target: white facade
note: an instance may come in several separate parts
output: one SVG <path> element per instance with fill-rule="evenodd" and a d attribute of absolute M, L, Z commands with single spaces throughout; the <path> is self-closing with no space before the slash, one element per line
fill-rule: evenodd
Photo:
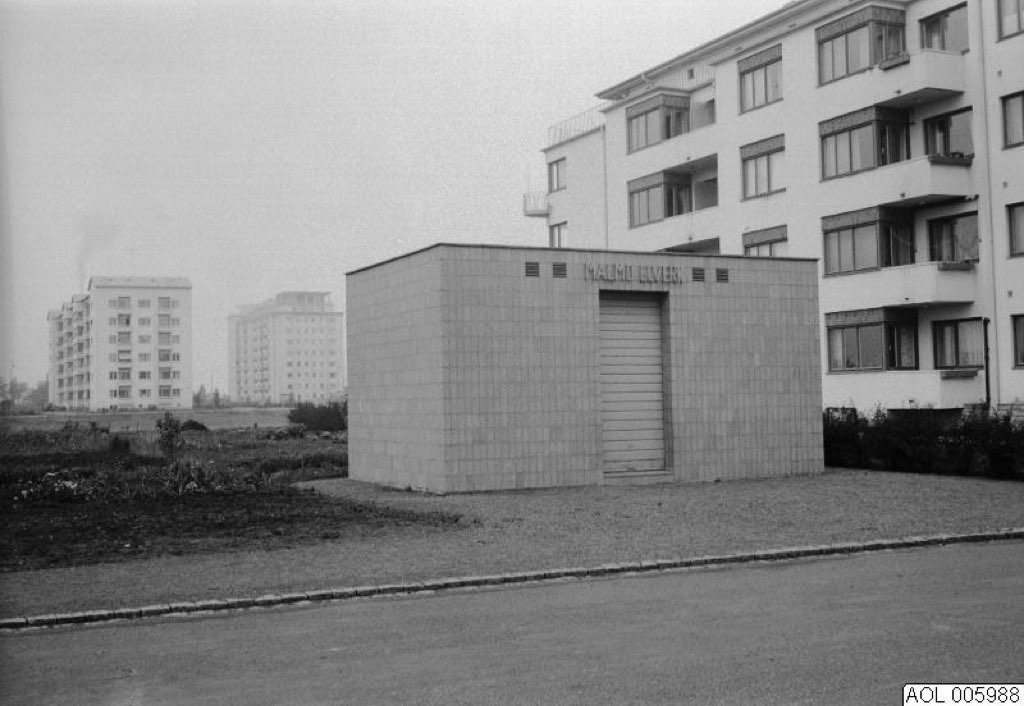
<path fill-rule="evenodd" d="M 824 407 L 953 408 L 971 404 L 1024 402 L 1024 31 L 1024 10 L 1016 0 L 853 2 L 846 0 L 797 0 L 776 12 L 599 93 L 601 120 L 573 118 L 552 128 L 544 157 L 563 176 L 542 202 L 534 198 L 526 214 L 545 216 L 549 227 L 562 223 L 559 246 L 809 257 L 819 259 Z"/>
<path fill-rule="evenodd" d="M 50 351 L 49 368 L 49 402 L 57 407 L 80 410 L 140 408 L 176 409 L 192 407 L 192 380 L 191 285 L 185 278 L 156 277 L 92 277 L 89 282 L 88 294 L 76 296 L 48 314 Z"/>
<path fill-rule="evenodd" d="M 344 313 L 333 310 L 327 292 L 282 292 L 266 302 L 241 308 L 239 312 L 229 317 L 229 388 L 232 399 L 238 402 L 265 404 L 293 404 L 299 402 L 321 403 L 338 399 L 345 393 L 345 378 Z"/>

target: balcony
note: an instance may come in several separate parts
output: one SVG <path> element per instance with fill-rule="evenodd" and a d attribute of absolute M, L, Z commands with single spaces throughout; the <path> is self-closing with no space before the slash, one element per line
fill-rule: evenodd
<path fill-rule="evenodd" d="M 857 302 L 857 308 L 906 307 L 916 307 L 936 305 L 965 305 L 976 301 L 978 285 L 975 268 L 972 262 L 923 262 L 910 265 L 890 267 L 853 274 L 826 277 L 822 282 L 821 291 L 823 306 L 826 310 L 841 308 L 850 302 Z"/>
<path fill-rule="evenodd" d="M 821 86 L 822 97 L 832 115 L 857 106 L 848 104 L 854 99 L 858 105 L 871 104 L 881 106 L 905 109 L 965 93 L 966 85 L 963 55 L 959 53 L 922 49 L 913 53 L 889 60 L 865 70 Z"/>
<path fill-rule="evenodd" d="M 928 156 L 922 156 L 848 175 L 826 180 L 821 183 L 823 195 L 830 201 L 849 204 L 851 193 L 855 193 L 859 203 L 904 208 L 914 208 L 973 197 L 978 191 L 974 185 L 969 164 L 965 161 L 934 159 Z"/>
<path fill-rule="evenodd" d="M 984 401 L 985 397 L 984 370 L 970 369 L 958 378 L 943 374 L 950 371 L 930 370 L 829 374 L 825 376 L 823 383 L 824 407 L 853 407 L 867 411 L 879 406 L 886 409 L 907 409 L 922 408 L 953 409 Z"/>
<path fill-rule="evenodd" d="M 550 209 L 547 192 L 526 192 L 523 197 L 523 207 L 524 215 L 528 217 L 542 217 L 546 218 L 550 213 Z"/>
<path fill-rule="evenodd" d="M 962 53 L 924 49 L 899 59 L 884 62 L 877 67 L 880 71 L 870 72 L 879 89 L 888 95 L 875 104 L 888 107 L 906 108 L 947 98 L 963 93 L 966 88 L 963 57 Z"/>
<path fill-rule="evenodd" d="M 559 122 L 549 127 L 547 143 L 548 147 L 557 145 L 598 129 L 604 125 L 604 117 L 603 110 L 606 104 L 602 104 Z"/>

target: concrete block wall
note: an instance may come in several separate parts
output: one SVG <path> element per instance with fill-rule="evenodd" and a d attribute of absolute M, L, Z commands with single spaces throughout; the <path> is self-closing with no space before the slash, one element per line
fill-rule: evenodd
<path fill-rule="evenodd" d="M 347 302 L 350 331 L 347 337 L 350 375 L 349 394 L 349 430 L 350 474 L 353 478 L 394 486 L 442 492 L 447 489 L 444 483 L 444 399 L 441 324 L 441 251 L 435 249 L 361 271 L 347 277 Z"/>
<path fill-rule="evenodd" d="M 822 470 L 821 395 L 816 262 L 809 260 L 446 245 L 440 245 L 348 275 L 351 476 L 395 486 L 450 492 L 602 483 L 599 299 L 602 290 L 659 292 L 665 294 L 667 469 L 678 482 L 814 473 Z M 669 280 L 650 277 L 651 267 L 674 268 Z M 539 276 L 526 276 L 526 262 L 537 263 Z M 554 277 L 555 265 L 564 265 L 565 277 Z M 704 281 L 694 281 L 694 268 L 704 270 Z M 595 272 L 615 273 L 616 277 L 594 277 Z"/>

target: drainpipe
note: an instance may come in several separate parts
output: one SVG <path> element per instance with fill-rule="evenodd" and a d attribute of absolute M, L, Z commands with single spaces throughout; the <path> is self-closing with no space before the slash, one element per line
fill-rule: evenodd
<path fill-rule="evenodd" d="M 991 280 L 991 294 L 992 316 L 997 314 L 998 289 L 996 279 L 996 236 L 994 230 L 996 216 L 994 195 L 996 191 L 992 173 L 989 128 L 989 101 L 987 78 L 985 36 L 984 23 L 985 19 L 984 2 L 968 3 L 976 9 L 974 23 L 978 28 L 979 45 L 977 49 L 979 58 L 981 72 L 980 83 L 982 96 L 980 100 L 982 133 L 984 149 L 985 178 L 988 186 L 987 194 L 982 194 L 981 198 L 987 201 L 987 207 L 989 226 L 989 272 Z M 988 331 L 989 318 L 984 318 L 985 342 L 986 408 L 991 408 L 991 399 Z M 999 369 L 999 349 L 998 340 L 994 354 L 996 368 Z M 998 403 L 1000 397 L 997 385 L 996 395 Z M 979 227 L 979 239 L 982 231 Z"/>
<path fill-rule="evenodd" d="M 991 410 L 992 405 L 990 381 L 990 354 L 989 337 L 988 333 L 989 329 L 990 319 L 986 317 L 982 319 L 983 325 L 984 355 L 985 388 L 986 392 L 985 397 L 985 413 L 987 417 Z"/>

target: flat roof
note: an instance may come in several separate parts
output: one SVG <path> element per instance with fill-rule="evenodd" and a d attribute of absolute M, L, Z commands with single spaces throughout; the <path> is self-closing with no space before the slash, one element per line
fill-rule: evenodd
<path fill-rule="evenodd" d="M 754 256 L 730 254 L 652 251 L 564 248 L 554 248 L 543 246 L 525 246 L 439 242 L 434 244 L 360 268 L 346 272 L 346 276 L 357 274 L 368 270 L 438 248 L 482 249 L 550 253 L 563 252 L 624 255 L 693 258 L 714 258 L 747 260 L 796 261 L 817 262 L 818 258 L 783 256 L 785 257 L 765 256 Z"/>
<path fill-rule="evenodd" d="M 95 287 L 129 287 L 152 288 L 191 288 L 191 282 L 185 277 L 157 277 L 135 276 L 120 277 L 102 276 L 95 276 L 90 278 L 88 286 L 89 291 Z"/>

